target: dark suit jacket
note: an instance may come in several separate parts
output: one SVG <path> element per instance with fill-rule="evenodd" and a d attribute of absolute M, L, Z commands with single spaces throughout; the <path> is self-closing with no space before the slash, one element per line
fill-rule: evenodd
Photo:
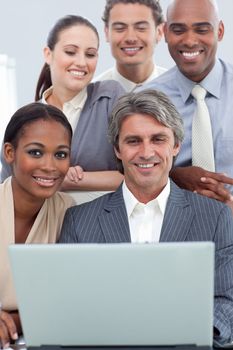
<path fill-rule="evenodd" d="M 233 217 L 230 209 L 225 205 L 220 202 L 208 198 L 179 188 L 171 181 L 171 191 L 168 200 L 160 236 L 160 242 L 183 241 L 214 241 L 216 250 L 215 257 L 215 314 L 214 325 L 220 332 L 221 336 L 219 339 L 233 340 Z M 122 192 L 122 187 L 120 186 L 117 191 L 103 196 L 91 202 L 70 208 L 66 212 L 59 242 L 64 243 L 111 243 L 130 242 L 130 232 L 126 209 Z"/>

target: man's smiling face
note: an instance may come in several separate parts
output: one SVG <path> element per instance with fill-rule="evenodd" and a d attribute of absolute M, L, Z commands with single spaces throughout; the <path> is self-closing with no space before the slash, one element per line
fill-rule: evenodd
<path fill-rule="evenodd" d="M 116 60 L 117 66 L 122 65 L 129 65 L 148 64 L 148 62 L 153 61 L 154 48 L 157 42 L 161 39 L 163 31 L 161 25 L 157 27 L 153 17 L 152 10 L 147 6 L 138 3 L 130 4 L 118 3 L 110 10 L 109 22 L 105 28 L 105 32 L 107 40 L 110 43 L 112 54 Z"/>
<path fill-rule="evenodd" d="M 116 155 L 122 162 L 124 170 L 125 180 L 126 184 L 131 192 L 138 198 L 144 196 L 150 200 L 156 197 L 162 190 L 165 186 L 168 180 L 169 172 L 172 166 L 173 159 L 178 153 L 180 146 L 175 144 L 174 134 L 172 130 L 158 122 L 155 118 L 149 115 L 135 113 L 125 118 L 122 123 L 120 130 L 118 149 L 115 149 Z"/>
<path fill-rule="evenodd" d="M 165 26 L 165 38 L 168 45 L 169 52 L 180 70 L 186 77 L 193 81 L 198 82 L 204 79 L 206 75 L 210 72 L 214 65 L 215 61 L 218 42 L 223 38 L 224 31 L 224 27 L 222 22 L 218 20 L 216 10 L 210 0 L 176 0 L 168 9 L 167 18 L 167 22 Z"/>

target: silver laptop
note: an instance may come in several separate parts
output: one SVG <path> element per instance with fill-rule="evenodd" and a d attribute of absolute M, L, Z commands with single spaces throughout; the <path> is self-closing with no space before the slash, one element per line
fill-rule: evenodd
<path fill-rule="evenodd" d="M 199 346 L 211 346 L 213 334 L 214 243 L 204 242 L 188 243 L 131 244 L 81 244 L 11 245 L 9 250 L 22 325 L 27 346 L 54 345 L 75 346 L 161 346 L 193 344 Z"/>

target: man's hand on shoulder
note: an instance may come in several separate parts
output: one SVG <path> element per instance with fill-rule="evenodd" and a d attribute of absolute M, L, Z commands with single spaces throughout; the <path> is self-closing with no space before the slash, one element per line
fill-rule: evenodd
<path fill-rule="evenodd" d="M 206 196 L 210 198 L 213 198 L 228 204 L 233 211 L 233 197 L 230 192 L 225 186 L 229 185 L 233 186 L 233 179 L 228 177 L 224 174 L 207 171 L 202 168 L 194 166 L 187 167 L 178 167 L 171 170 L 170 175 L 172 179 L 179 187 L 201 194 Z"/>

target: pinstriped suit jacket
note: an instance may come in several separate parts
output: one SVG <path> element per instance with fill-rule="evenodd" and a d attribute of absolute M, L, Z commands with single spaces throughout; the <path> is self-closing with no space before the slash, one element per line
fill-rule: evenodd
<path fill-rule="evenodd" d="M 168 200 L 161 232 L 160 242 L 183 241 L 211 241 L 215 242 L 215 305 L 214 326 L 219 330 L 220 334 L 218 338 L 219 341 L 233 341 L 233 217 L 229 208 L 220 202 L 193 193 L 179 188 L 171 181 L 171 191 Z M 122 192 L 122 187 L 120 186 L 117 191 L 103 196 L 93 201 L 77 206 L 68 209 L 65 216 L 59 242 L 62 243 L 111 243 L 130 242 L 130 230 Z"/>

